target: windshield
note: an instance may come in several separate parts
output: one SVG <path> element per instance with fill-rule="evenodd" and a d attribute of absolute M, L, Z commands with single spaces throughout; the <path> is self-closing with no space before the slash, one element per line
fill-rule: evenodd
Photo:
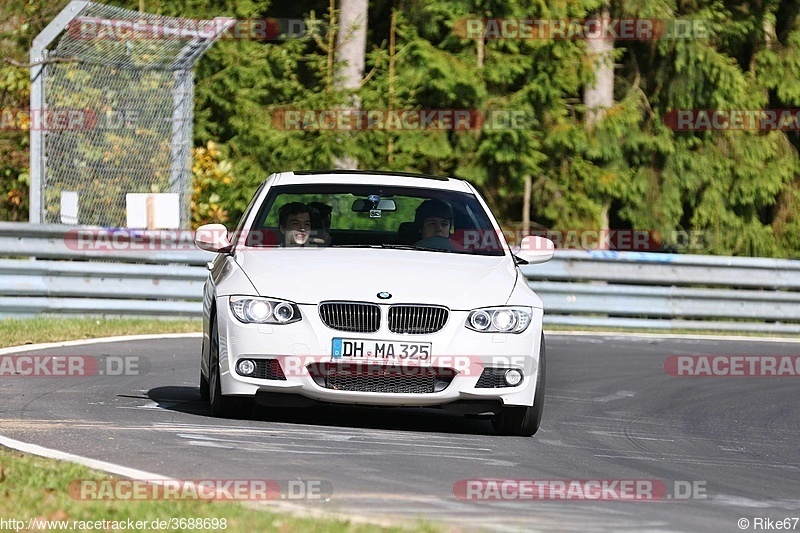
<path fill-rule="evenodd" d="M 245 240 L 245 245 L 251 247 L 374 247 L 499 256 L 504 254 L 502 241 L 474 194 L 426 188 L 355 185 L 317 185 L 274 186 L 258 209 L 255 220 Z"/>

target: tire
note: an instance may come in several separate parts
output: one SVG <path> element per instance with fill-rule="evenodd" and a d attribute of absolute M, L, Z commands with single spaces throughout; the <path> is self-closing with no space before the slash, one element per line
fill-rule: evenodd
<path fill-rule="evenodd" d="M 203 375 L 202 370 L 202 361 L 205 356 L 205 343 L 204 341 L 201 350 L 201 362 L 199 376 L 199 391 L 201 400 L 205 401 L 209 401 L 210 397 L 210 389 L 208 379 Z"/>
<path fill-rule="evenodd" d="M 216 317 L 212 317 L 211 324 L 208 391 L 209 389 L 209 402 L 211 407 L 212 415 L 216 417 L 227 418 L 234 418 L 242 416 L 246 413 L 243 403 L 238 398 L 222 395 L 221 388 L 221 375 L 219 359 L 219 342 Z M 201 392 L 203 379 L 201 374 Z"/>
<path fill-rule="evenodd" d="M 498 434 L 512 436 L 533 436 L 539 428 L 542 420 L 545 392 L 545 346 L 544 337 L 542 336 L 537 376 L 537 382 L 534 397 L 534 402 L 532 406 L 515 406 L 503 407 L 501 411 L 492 421 L 493 427 Z"/>
<path fill-rule="evenodd" d="M 201 369 L 200 374 L 200 380 L 199 378 L 200 383 L 199 388 L 200 396 L 203 401 L 210 401 L 210 388 L 208 380 L 203 375 Z"/>

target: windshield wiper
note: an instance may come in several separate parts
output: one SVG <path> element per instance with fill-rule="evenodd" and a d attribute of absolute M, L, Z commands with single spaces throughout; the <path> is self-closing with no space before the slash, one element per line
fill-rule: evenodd
<path fill-rule="evenodd" d="M 399 244 L 393 244 L 385 243 L 381 245 L 383 248 L 396 249 L 412 250 L 425 251 L 446 252 L 448 253 L 452 251 L 448 249 L 426 247 L 413 245 Z"/>
<path fill-rule="evenodd" d="M 383 248 L 392 249 L 399 249 L 416 250 L 417 248 L 416 246 L 412 245 L 404 244 L 400 244 L 385 243 L 381 244 L 382 249 Z"/>
<path fill-rule="evenodd" d="M 410 250 L 423 251 L 444 252 L 449 253 L 453 251 L 448 249 L 426 247 L 404 244 L 382 243 L 380 244 L 351 244 L 333 245 L 330 247 L 353 248 L 370 248 L 395 249 Z"/>

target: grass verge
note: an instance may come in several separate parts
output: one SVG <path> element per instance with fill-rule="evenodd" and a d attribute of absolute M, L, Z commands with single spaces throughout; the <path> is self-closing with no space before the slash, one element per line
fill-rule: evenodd
<path fill-rule="evenodd" d="M 304 518 L 230 502 L 213 501 L 131 500 L 104 501 L 74 499 L 67 488 L 76 480 L 95 480 L 112 479 L 107 475 L 76 464 L 26 455 L 0 446 L 0 517 L 5 520 L 4 526 L 13 526 L 8 520 L 22 520 L 19 527 L 3 527 L 7 530 L 42 530 L 93 531 L 173 531 L 280 532 L 337 532 L 358 533 L 370 531 L 400 532 L 409 530 L 398 527 L 387 528 L 370 524 L 358 524 L 343 520 Z M 191 525 L 187 521 L 182 527 L 152 528 L 153 520 L 194 519 Z M 420 522 L 410 526 L 416 531 L 439 531 L 433 525 Z M 196 527 L 197 519 L 206 519 L 205 525 L 211 526 L 215 523 L 217 527 Z M 45 521 L 59 521 L 61 524 L 46 524 Z M 145 527 L 135 527 L 138 520 Z"/>
<path fill-rule="evenodd" d="M 701 330 L 689 329 L 629 328 L 594 326 L 551 325 L 545 324 L 544 329 L 545 333 L 567 333 L 573 331 L 588 332 L 607 333 L 646 334 L 677 335 L 714 336 L 747 337 L 752 337 L 756 338 L 760 337 L 797 339 L 797 334 L 780 332 L 759 332 L 728 330 L 721 330 L 705 329 Z"/>
<path fill-rule="evenodd" d="M 95 527 L 98 521 L 125 522 L 125 531 L 155 531 L 150 526 L 153 520 L 184 518 L 225 520 L 225 531 L 236 532 L 270 531 L 329 532 L 404 531 L 439 531 L 440 527 L 422 522 L 409 524 L 404 528 L 386 528 L 372 524 L 353 523 L 343 520 L 304 518 L 230 502 L 188 501 L 84 501 L 70 498 L 67 488 L 73 480 L 94 479 L 109 479 L 108 475 L 75 464 L 26 455 L 0 447 L 0 518 L 24 520 L 20 530 L 29 528 L 28 519 L 68 521 L 65 530 L 115 530 L 108 527 Z M 124 335 L 193 332 L 201 331 L 201 320 L 173 320 L 114 318 L 71 318 L 37 317 L 33 318 L 0 320 L 0 347 Z M 782 336 L 778 334 L 722 331 L 672 330 L 557 326 L 545 326 L 546 332 L 588 331 L 634 333 L 672 333 L 698 335 L 709 334 L 717 335 Z M 143 528 L 128 528 L 128 519 L 145 523 Z M 178 531 L 200 531 L 197 527 L 169 528 L 161 530 Z M 44 529 L 41 521 L 35 529 Z"/>
<path fill-rule="evenodd" d="M 7 522 L 0 523 L 0 529 L 24 531 L 32 525 L 31 530 L 60 529 L 70 531 L 155 531 L 152 520 L 195 519 L 195 523 L 185 522 L 183 527 L 170 527 L 159 529 L 163 531 L 182 531 L 273 532 L 341 532 L 354 533 L 378 531 L 440 531 L 434 525 L 420 522 L 401 528 L 323 518 L 298 517 L 284 512 L 274 512 L 254 504 L 245 505 L 240 502 L 149 500 L 123 501 L 88 501 L 73 499 L 69 494 L 68 488 L 71 481 L 111 479 L 108 475 L 76 464 L 27 455 L 0 446 L 0 518 Z M 0 347 L 95 338 L 122 335 L 194 332 L 202 331 L 201 320 L 171 320 L 116 318 L 70 318 L 37 317 L 0 320 Z M 196 527 L 197 519 L 207 519 L 205 525 L 217 525 L 214 529 Z M 10 525 L 8 519 L 23 520 L 16 529 Z M 144 527 L 127 527 L 139 521 Z M 221 527 L 221 519 L 225 519 L 225 528 Z M 59 525 L 45 521 L 61 521 Z"/>
<path fill-rule="evenodd" d="M 124 335 L 199 332 L 203 329 L 201 319 L 179 319 L 175 320 L 128 318 L 74 318 L 37 317 L 29 318 L 0 320 L 0 348 L 29 344 L 75 340 Z M 788 333 L 754 332 L 741 331 L 677 329 L 666 330 L 656 328 L 642 329 L 587 326 L 545 325 L 545 331 L 550 333 L 577 331 L 599 332 L 697 335 L 769 337 L 796 339 L 796 335 Z"/>
<path fill-rule="evenodd" d="M 10 318 L 0 321 L 0 348 L 20 345 L 94 338 L 123 335 L 196 332 L 202 331 L 201 319 L 168 320 L 125 318 L 72 318 L 36 317 L 34 318 Z"/>

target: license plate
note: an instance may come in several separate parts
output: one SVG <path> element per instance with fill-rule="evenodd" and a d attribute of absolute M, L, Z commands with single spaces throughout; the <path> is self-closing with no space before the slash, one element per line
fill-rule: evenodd
<path fill-rule="evenodd" d="M 332 361 L 364 361 L 427 366 L 431 364 L 431 343 L 424 343 L 393 341 L 386 341 L 366 339 L 356 339 L 334 338 L 332 342 Z"/>

